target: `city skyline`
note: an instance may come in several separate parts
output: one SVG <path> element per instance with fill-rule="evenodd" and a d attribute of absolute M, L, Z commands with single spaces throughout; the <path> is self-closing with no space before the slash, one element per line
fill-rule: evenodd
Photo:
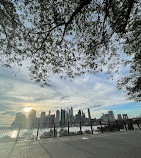
<path fill-rule="evenodd" d="M 68 121 L 69 122 L 71 126 L 76 126 L 80 125 L 80 122 L 83 125 L 88 125 L 96 123 L 99 121 L 103 121 L 106 123 L 111 122 L 115 122 L 115 118 L 114 113 L 113 111 L 108 111 L 108 114 L 104 114 L 99 118 L 91 118 L 91 115 L 89 107 L 87 110 L 88 116 L 87 118 L 85 114 L 80 108 L 77 113 L 77 114 L 74 115 L 73 111 L 73 107 L 70 108 L 66 110 L 66 109 L 57 110 L 56 113 L 57 114 L 51 114 L 51 112 L 49 109 L 48 114 L 45 112 L 41 112 L 40 117 L 38 117 L 36 116 L 37 112 L 36 110 L 30 108 L 24 110 L 28 111 L 28 115 L 27 116 L 21 112 L 16 113 L 16 115 L 15 119 L 10 126 L 18 128 L 20 125 L 25 128 L 26 127 L 33 128 L 37 128 L 39 125 L 41 129 L 42 128 L 53 128 L 54 126 L 54 125 L 58 127 L 65 127 L 68 125 Z M 120 120 L 124 119 L 126 115 L 127 120 L 128 119 L 128 115 L 127 114 L 123 114 L 123 117 L 119 118 L 119 115 L 122 115 L 120 114 L 118 114 L 118 118 L 116 119 Z"/>
<path fill-rule="evenodd" d="M 114 111 L 109 111 L 106 113 L 104 114 L 103 112 L 100 118 L 93 118 L 91 117 L 91 113 L 89 107 L 87 110 L 87 117 L 85 114 L 80 108 L 77 113 L 78 114 L 74 114 L 73 106 L 68 109 L 61 109 L 56 110 L 56 114 L 51 113 L 50 109 L 48 112 L 48 113 L 44 111 L 41 112 L 39 117 L 37 117 L 37 111 L 34 109 L 28 108 L 30 109 L 26 109 L 28 112 L 28 114 L 26 115 L 21 112 L 16 113 L 16 116 L 14 120 L 11 124 L 11 127 L 16 128 L 22 127 L 23 128 L 39 128 L 37 127 L 44 128 L 49 128 L 62 127 L 66 127 L 70 125 L 72 127 L 77 127 L 81 125 L 84 126 L 97 125 L 95 124 L 102 123 L 109 124 L 111 121 L 111 123 L 115 123 L 118 121 L 122 122 L 123 123 L 128 120 L 141 118 L 141 116 L 134 118 L 130 118 L 127 113 L 125 114 L 117 114 L 117 116 L 115 116 Z"/>
<path fill-rule="evenodd" d="M 99 120 L 106 122 L 111 121 L 111 122 L 115 122 L 115 120 L 129 119 L 128 114 L 117 114 L 117 116 L 115 116 L 114 111 L 106 111 L 109 113 L 102 113 L 101 117 L 97 118 L 91 117 L 91 113 L 89 107 L 87 110 L 87 114 L 85 114 L 80 108 L 76 114 L 74 114 L 73 106 L 68 109 L 61 109 L 56 110 L 56 113 L 51 113 L 50 109 L 48 112 L 44 111 L 43 110 L 37 118 L 37 111 L 35 109 L 29 108 L 27 115 L 22 112 L 20 112 L 16 113 L 16 115 L 15 119 L 12 124 L 15 123 L 19 125 L 19 123 L 21 123 L 25 122 L 25 119 L 32 120 L 32 118 L 36 120 L 32 122 L 33 124 L 33 122 L 37 124 L 38 123 L 44 124 L 46 122 L 44 122 L 46 117 L 48 118 L 52 118 L 52 125 L 53 127 L 54 123 L 58 126 L 65 126 L 67 122 L 89 122 Z M 141 117 L 141 116 L 137 116 L 140 117 Z"/>

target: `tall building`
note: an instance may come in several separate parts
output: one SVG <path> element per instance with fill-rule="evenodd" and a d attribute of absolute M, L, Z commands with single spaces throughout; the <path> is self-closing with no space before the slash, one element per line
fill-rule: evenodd
<path fill-rule="evenodd" d="M 71 107 L 71 114 L 73 117 L 73 107 Z"/>
<path fill-rule="evenodd" d="M 36 110 L 32 109 L 31 109 L 28 114 L 28 123 L 30 128 L 34 128 L 38 126 L 38 124 L 36 123 L 38 123 L 36 115 Z"/>
<path fill-rule="evenodd" d="M 65 126 L 65 110 L 62 110 L 61 108 L 61 126 Z"/>
<path fill-rule="evenodd" d="M 79 113 L 75 115 L 75 122 L 80 123 L 78 122 L 82 122 L 83 118 L 82 120 L 82 114 L 80 109 L 78 112 Z"/>
<path fill-rule="evenodd" d="M 49 118 L 50 118 L 47 114 L 45 117 L 45 127 L 49 127 Z"/>
<path fill-rule="evenodd" d="M 50 109 L 49 112 L 48 116 L 50 117 L 51 113 Z"/>
<path fill-rule="evenodd" d="M 88 116 L 89 120 L 91 120 L 90 109 L 88 107 Z"/>
<path fill-rule="evenodd" d="M 65 116 L 65 122 L 67 123 L 69 120 L 69 115 L 68 111 L 66 111 Z"/>
<path fill-rule="evenodd" d="M 69 108 L 69 119 L 68 119 L 71 124 L 74 120 L 73 115 L 73 108 L 72 106 L 70 110 Z"/>
<path fill-rule="evenodd" d="M 128 119 L 128 115 L 127 114 L 123 114 L 123 119 Z"/>
<path fill-rule="evenodd" d="M 85 119 L 85 114 L 82 110 L 82 118 Z"/>
<path fill-rule="evenodd" d="M 60 111 L 58 109 L 56 112 L 55 124 L 56 126 L 60 126 Z"/>
<path fill-rule="evenodd" d="M 40 118 L 44 118 L 46 114 L 44 113 L 46 112 L 41 112 L 41 114 Z"/>
<path fill-rule="evenodd" d="M 46 116 L 45 112 L 42 112 L 40 118 L 40 126 L 41 128 L 45 128 L 45 114 Z"/>
<path fill-rule="evenodd" d="M 55 120 L 55 113 L 54 115 L 50 115 L 49 120 L 49 127 L 51 127 L 52 128 L 54 124 Z"/>
<path fill-rule="evenodd" d="M 112 111 L 108 111 L 109 117 L 110 122 L 111 121 L 115 121 L 114 112 Z"/>
<path fill-rule="evenodd" d="M 17 127 L 15 128 L 19 127 L 19 125 L 23 127 L 27 126 L 26 125 L 26 120 L 27 122 L 26 117 L 26 115 L 20 112 L 15 114 L 17 115 L 16 116 L 14 122 L 10 125 L 13 127 Z"/>
<path fill-rule="evenodd" d="M 36 117 L 36 110 L 32 109 L 31 109 L 28 114 L 28 118 L 31 119 Z"/>
<path fill-rule="evenodd" d="M 118 120 L 122 120 L 122 118 L 121 114 L 117 114 L 117 118 Z"/>
<path fill-rule="evenodd" d="M 79 110 L 78 113 L 79 116 L 81 116 L 81 110 Z"/>
<path fill-rule="evenodd" d="M 71 114 L 71 109 L 69 109 L 69 117 Z"/>
<path fill-rule="evenodd" d="M 101 118 L 104 122 L 108 122 L 110 119 L 110 118 L 109 114 L 103 114 L 101 117 Z"/>

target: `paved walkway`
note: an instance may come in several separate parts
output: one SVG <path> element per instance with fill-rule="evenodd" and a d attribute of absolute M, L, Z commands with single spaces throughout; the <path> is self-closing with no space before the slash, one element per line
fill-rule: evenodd
<path fill-rule="evenodd" d="M 16 144 L 11 142 L 9 143 L 0 143 L 0 158 L 141 158 L 141 130 L 137 130 L 135 131 L 121 132 L 92 135 L 87 135 L 68 137 L 57 138 L 53 138 L 35 141 L 18 141 Z"/>

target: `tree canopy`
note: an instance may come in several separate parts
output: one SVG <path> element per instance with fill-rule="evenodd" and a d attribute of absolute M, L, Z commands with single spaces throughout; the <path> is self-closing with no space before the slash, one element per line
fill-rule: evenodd
<path fill-rule="evenodd" d="M 2 66 L 10 67 L 11 65 L 15 63 L 21 66 L 23 60 L 29 60 L 31 64 L 29 68 L 31 78 L 38 82 L 40 82 L 45 85 L 49 85 L 49 75 L 53 73 L 59 74 L 60 78 L 73 78 L 87 72 L 96 74 L 95 73 L 103 70 L 103 66 L 107 65 L 108 69 L 107 74 L 112 70 L 118 71 L 118 67 L 121 57 L 119 50 L 123 51 L 122 53 L 132 57 L 132 59 L 124 62 L 125 65 L 130 64 L 130 75 L 121 79 L 118 83 L 118 89 L 123 88 L 127 94 L 129 98 L 140 102 L 141 94 L 141 71 L 140 34 L 140 1 L 138 0 L 94 0 L 52 0 L 48 1 L 44 0 L 34 0 L 30 1 L 26 0 L 0 0 L 0 61 Z"/>

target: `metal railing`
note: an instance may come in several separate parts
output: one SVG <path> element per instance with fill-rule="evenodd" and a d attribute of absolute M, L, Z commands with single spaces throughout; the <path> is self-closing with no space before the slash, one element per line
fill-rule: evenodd
<path fill-rule="evenodd" d="M 108 121 L 104 122 L 100 120 L 96 122 L 92 121 L 68 122 L 64 123 L 60 125 L 60 122 L 45 123 L 37 122 L 39 123 L 34 123 L 27 125 L 21 123 L 14 125 L 16 126 L 11 126 L 11 124 L 0 124 L 0 142 L 11 141 L 30 140 L 36 140 L 40 139 L 53 138 L 67 136 L 73 136 L 87 134 L 96 134 L 101 133 L 118 131 L 135 130 L 140 130 L 141 128 L 141 119 L 125 119 L 127 120 L 122 120 Z"/>

